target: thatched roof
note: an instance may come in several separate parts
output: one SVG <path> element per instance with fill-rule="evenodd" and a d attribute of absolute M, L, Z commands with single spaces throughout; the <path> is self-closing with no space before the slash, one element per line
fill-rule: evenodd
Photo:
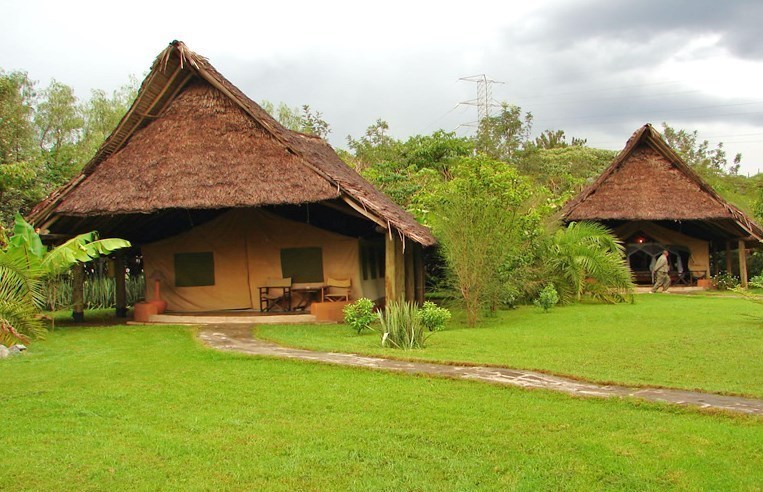
<path fill-rule="evenodd" d="M 628 141 L 625 147 L 598 179 L 565 205 L 561 215 L 566 222 L 586 220 L 601 221 L 643 220 L 648 221 L 691 221 L 706 222 L 729 237 L 736 237 L 760 241 L 763 236 L 763 230 L 742 211 L 725 200 L 673 151 L 651 125 L 647 124 L 636 131 Z"/>
<path fill-rule="evenodd" d="M 131 216 L 170 210 L 201 210 L 315 203 L 337 200 L 381 226 L 426 246 L 436 242 L 429 230 L 345 164 L 328 144 L 320 138 L 288 130 L 226 79 L 204 58 L 189 50 L 182 42 L 173 41 L 156 59 L 131 108 L 80 174 L 33 209 L 29 219 L 39 225 L 51 225 L 60 217 Z"/>

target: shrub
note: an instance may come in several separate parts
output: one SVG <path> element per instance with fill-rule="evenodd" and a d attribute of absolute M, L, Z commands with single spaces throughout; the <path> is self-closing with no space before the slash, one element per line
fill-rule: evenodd
<path fill-rule="evenodd" d="M 418 312 L 421 324 L 430 331 L 438 331 L 442 329 L 447 321 L 451 320 L 451 314 L 446 308 L 439 307 L 430 301 L 426 301 Z"/>
<path fill-rule="evenodd" d="M 748 284 L 749 288 L 763 288 L 763 275 L 756 275 L 749 279 Z"/>
<path fill-rule="evenodd" d="M 735 288 L 740 285 L 740 281 L 739 277 L 735 276 L 728 272 L 723 271 L 719 273 L 712 277 L 714 284 L 718 290 L 730 290 Z"/>
<path fill-rule="evenodd" d="M 559 297 L 556 289 L 553 284 L 547 284 L 541 291 L 538 298 L 534 300 L 534 304 L 542 309 L 546 312 L 553 307 L 559 302 Z"/>
<path fill-rule="evenodd" d="M 386 306 L 384 311 L 377 314 L 379 318 L 382 329 L 382 346 L 406 349 L 423 348 L 425 340 L 424 331 L 424 326 L 419 315 L 418 310 L 414 304 L 406 302 L 402 303 L 391 302 Z"/>
<path fill-rule="evenodd" d="M 371 324 L 376 318 L 376 316 L 373 311 L 374 303 L 369 299 L 365 298 L 361 298 L 356 301 L 346 306 L 343 311 L 344 315 L 344 322 L 353 328 L 359 335 L 364 329 L 369 329 Z"/>

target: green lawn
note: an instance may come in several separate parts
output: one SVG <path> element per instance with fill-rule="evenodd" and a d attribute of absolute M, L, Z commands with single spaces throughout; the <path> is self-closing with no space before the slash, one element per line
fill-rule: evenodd
<path fill-rule="evenodd" d="M 719 296 L 655 295 L 636 295 L 636 303 L 615 305 L 583 304 L 556 308 L 545 314 L 533 306 L 502 312 L 475 328 L 466 328 L 462 317 L 457 316 L 446 331 L 433 334 L 425 350 L 403 351 L 380 348 L 378 333 L 369 333 L 359 336 L 344 325 L 260 326 L 257 330 L 258 337 L 297 347 L 442 361 L 477 363 L 538 370 L 600 382 L 671 387 L 763 397 L 763 306 L 743 299 Z"/>
<path fill-rule="evenodd" d="M 472 382 L 437 379 L 223 353 L 200 346 L 189 327 L 112 327 L 59 328 L 45 341 L 33 344 L 27 355 L 0 361 L 3 384 L 0 400 L 3 430 L 0 434 L 0 488 L 7 490 L 570 490 L 610 489 L 759 490 L 763 485 L 763 422 L 760 418 L 709 414 L 683 408 L 617 400 L 580 399 L 543 391 L 529 391 Z M 478 330 L 491 338 L 495 327 Z M 556 313 L 535 319 L 553 319 Z"/>

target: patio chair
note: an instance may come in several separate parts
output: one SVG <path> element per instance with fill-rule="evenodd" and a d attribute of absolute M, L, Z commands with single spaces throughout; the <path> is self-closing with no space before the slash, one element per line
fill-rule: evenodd
<path fill-rule="evenodd" d="M 351 283 L 351 279 L 336 279 L 329 277 L 326 282 L 324 297 L 325 300 L 329 302 L 340 301 L 350 301 Z"/>
<path fill-rule="evenodd" d="M 291 311 L 291 291 L 292 279 L 290 278 L 269 278 L 264 285 L 259 287 L 260 301 L 260 310 L 267 313 L 276 307 L 280 307 L 283 311 Z"/>

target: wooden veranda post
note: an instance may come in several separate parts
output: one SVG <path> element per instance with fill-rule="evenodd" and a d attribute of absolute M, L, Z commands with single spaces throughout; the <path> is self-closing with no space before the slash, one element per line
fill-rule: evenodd
<path fill-rule="evenodd" d="M 75 322 L 80 322 L 84 321 L 84 278 L 85 280 L 84 265 L 81 263 L 76 263 L 72 268 L 72 309 L 73 307 L 72 317 Z"/>
<path fill-rule="evenodd" d="M 125 255 L 121 252 L 116 252 L 114 260 L 115 290 L 115 315 L 119 318 L 127 318 L 126 280 L 125 273 L 126 275 Z"/>
<path fill-rule="evenodd" d="M 405 297 L 405 266 L 402 241 L 396 231 L 393 231 L 392 235 L 387 235 L 385 242 L 385 294 L 387 303 L 394 302 L 401 302 Z"/>
<path fill-rule="evenodd" d="M 740 239 L 738 242 L 739 266 L 739 273 L 740 277 L 741 287 L 746 288 L 748 287 L 747 273 L 746 252 L 746 245 L 744 241 Z"/>
<path fill-rule="evenodd" d="M 414 249 L 412 244 L 408 244 L 404 252 L 405 276 L 404 280 L 405 284 L 405 300 L 411 303 L 415 303 L 415 294 L 414 255 Z"/>
<path fill-rule="evenodd" d="M 731 241 L 727 241 L 726 244 L 725 254 L 726 270 L 727 273 L 730 274 L 732 273 L 732 259 L 731 252 L 732 250 L 731 245 Z"/>
<path fill-rule="evenodd" d="M 415 298 L 416 304 L 420 306 L 424 304 L 425 284 L 425 276 L 423 252 L 423 248 L 421 244 L 415 243 L 413 246 L 414 272 Z"/>

